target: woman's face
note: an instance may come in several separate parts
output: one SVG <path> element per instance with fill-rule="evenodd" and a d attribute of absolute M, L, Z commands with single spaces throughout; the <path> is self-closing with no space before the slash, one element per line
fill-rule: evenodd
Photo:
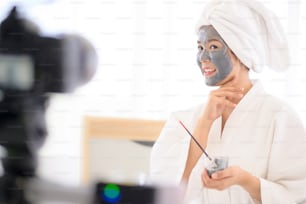
<path fill-rule="evenodd" d="M 198 44 L 197 63 L 201 70 L 204 77 L 205 77 L 205 81 L 208 86 L 214 86 L 218 85 L 227 78 L 232 71 L 233 67 L 231 59 L 232 55 L 230 55 L 230 50 L 226 44 L 216 30 L 211 26 L 204 26 L 199 30 L 198 37 Z"/>

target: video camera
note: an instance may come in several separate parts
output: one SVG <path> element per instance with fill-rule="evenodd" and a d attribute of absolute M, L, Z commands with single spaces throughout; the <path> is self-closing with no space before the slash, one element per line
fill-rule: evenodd
<path fill-rule="evenodd" d="M 5 149 L 5 154 L 2 158 L 2 162 L 4 173 L 0 181 L 0 203 L 27 203 L 22 196 L 22 187 L 19 180 L 34 177 L 36 173 L 37 163 L 37 151 L 44 143 L 47 133 L 45 118 L 45 113 L 49 98 L 49 93 L 59 93 L 70 92 L 89 81 L 95 73 L 97 64 L 97 55 L 92 45 L 83 37 L 76 35 L 63 35 L 56 37 L 49 37 L 41 35 L 37 26 L 32 22 L 20 17 L 17 7 L 13 7 L 8 16 L 1 22 L 0 29 L 0 145 Z"/>

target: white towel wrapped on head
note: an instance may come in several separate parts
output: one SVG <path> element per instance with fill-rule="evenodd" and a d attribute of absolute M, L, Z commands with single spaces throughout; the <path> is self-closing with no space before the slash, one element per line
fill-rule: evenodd
<path fill-rule="evenodd" d="M 208 3 L 204 9 L 196 26 L 196 33 L 203 25 L 211 25 L 216 29 L 223 39 L 235 54 L 241 61 L 242 63 L 256 72 L 261 72 L 264 66 L 267 66 L 276 71 L 282 71 L 287 69 L 289 64 L 289 52 L 286 37 L 279 20 L 274 13 L 255 0 L 213 0 Z"/>

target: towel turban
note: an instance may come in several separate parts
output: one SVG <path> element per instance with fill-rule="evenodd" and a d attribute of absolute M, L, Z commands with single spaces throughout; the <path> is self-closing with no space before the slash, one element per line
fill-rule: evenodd
<path fill-rule="evenodd" d="M 205 7 L 196 26 L 196 33 L 203 25 L 211 25 L 216 29 L 223 39 L 244 65 L 256 72 L 261 72 L 264 66 L 267 66 L 276 71 L 283 71 L 287 69 L 289 64 L 289 53 L 288 46 L 285 34 L 279 21 L 275 14 L 271 11 L 255 0 L 211 0 Z"/>

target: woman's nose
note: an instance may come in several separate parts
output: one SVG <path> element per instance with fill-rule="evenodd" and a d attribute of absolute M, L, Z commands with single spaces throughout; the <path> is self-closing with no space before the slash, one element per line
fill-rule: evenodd
<path fill-rule="evenodd" d="M 209 54 L 207 50 L 203 50 L 200 54 L 200 56 L 199 57 L 201 62 L 210 61 L 211 60 Z"/>

